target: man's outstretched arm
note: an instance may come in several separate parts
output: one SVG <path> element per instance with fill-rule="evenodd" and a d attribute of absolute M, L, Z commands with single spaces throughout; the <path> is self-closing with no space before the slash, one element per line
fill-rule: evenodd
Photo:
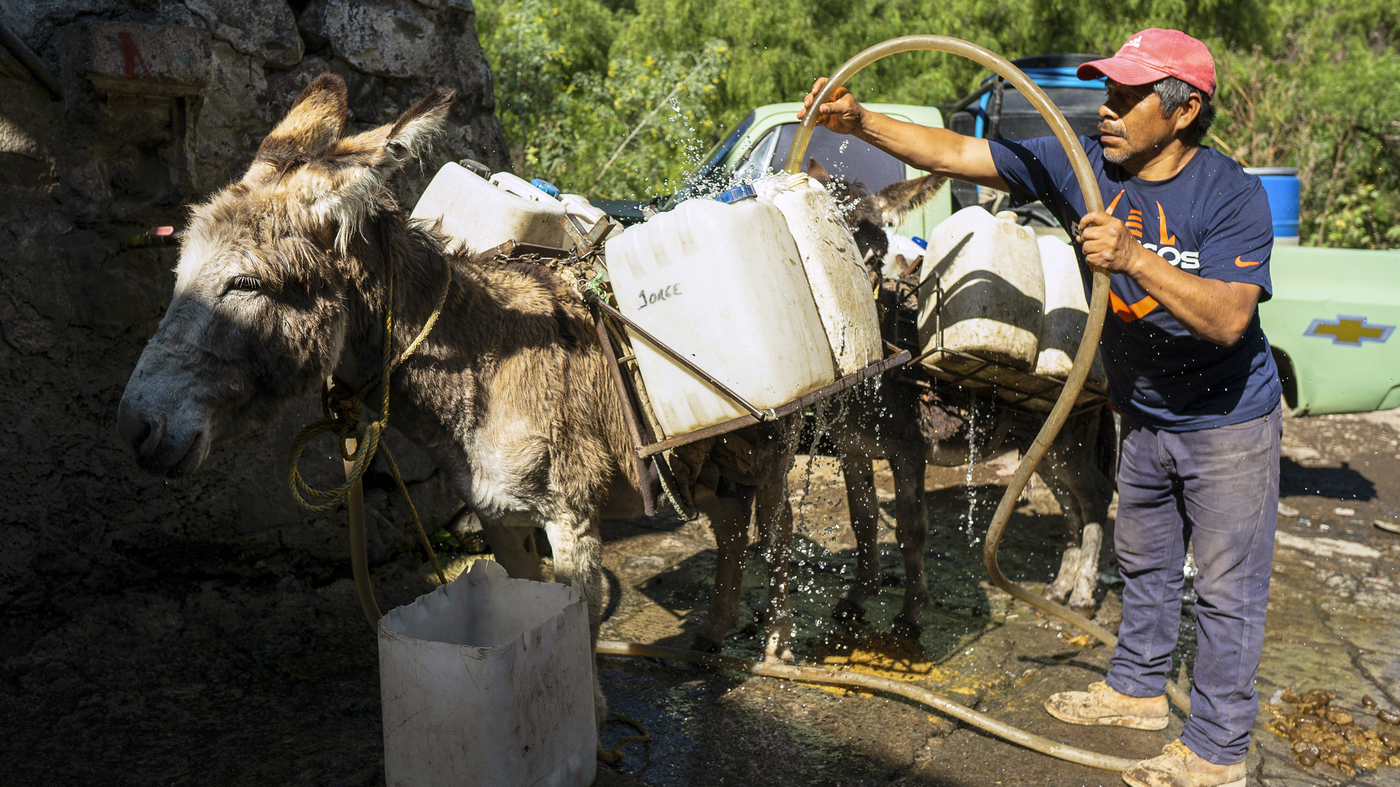
<path fill-rule="evenodd" d="M 861 106 L 850 92 L 843 87 L 836 90 L 833 100 L 819 107 L 818 123 L 838 133 L 856 136 L 915 168 L 1006 191 L 1008 187 L 998 173 L 987 140 L 969 137 L 944 129 L 931 128 L 894 119 Z M 828 79 L 819 78 L 806 98 L 797 118 L 803 119 Z"/>

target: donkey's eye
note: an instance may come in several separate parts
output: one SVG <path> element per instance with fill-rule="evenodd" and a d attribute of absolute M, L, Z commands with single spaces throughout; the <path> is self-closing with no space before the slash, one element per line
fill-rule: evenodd
<path fill-rule="evenodd" d="M 239 291 L 255 291 L 261 288 L 261 281 L 256 277 L 249 275 L 240 275 L 232 278 L 228 283 L 226 288 L 226 292 Z"/>

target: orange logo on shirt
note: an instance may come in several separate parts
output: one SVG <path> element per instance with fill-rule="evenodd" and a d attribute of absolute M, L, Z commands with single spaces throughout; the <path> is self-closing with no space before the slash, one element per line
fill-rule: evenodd
<path fill-rule="evenodd" d="M 1156 203 L 1159 214 L 1159 241 L 1162 246 L 1176 246 L 1176 237 L 1169 233 L 1167 226 L 1167 218 L 1163 209 L 1159 202 Z"/>
<path fill-rule="evenodd" d="M 1144 242 L 1144 216 L 1140 209 L 1130 208 L 1124 223 L 1132 236 L 1139 240 L 1144 248 L 1160 256 L 1173 266 L 1183 270 L 1197 270 L 1201 267 L 1198 251 L 1178 249 L 1178 238 L 1168 230 L 1168 220 L 1160 202 L 1155 202 L 1158 213 L 1158 243 Z M 1111 215 L 1126 191 L 1119 192 L 1105 210 Z"/>
<path fill-rule="evenodd" d="M 1155 309 L 1159 304 L 1154 298 L 1148 296 L 1137 302 L 1130 305 L 1125 302 L 1115 293 L 1110 291 L 1111 308 L 1115 314 L 1126 322 L 1132 322 L 1142 318 Z"/>
<path fill-rule="evenodd" d="M 1130 232 L 1135 238 L 1140 239 L 1143 237 L 1143 224 L 1141 211 L 1137 209 L 1130 209 L 1128 217 L 1125 223 Z"/>
<path fill-rule="evenodd" d="M 1237 256 L 1234 264 L 1238 267 L 1243 268 L 1261 264 L 1262 261 L 1243 261 L 1241 256 Z"/>

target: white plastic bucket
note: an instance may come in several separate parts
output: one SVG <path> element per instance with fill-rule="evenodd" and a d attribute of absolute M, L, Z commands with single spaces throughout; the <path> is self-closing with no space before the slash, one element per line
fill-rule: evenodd
<path fill-rule="evenodd" d="M 499 187 L 454 163 L 448 163 L 439 170 L 413 210 L 412 218 L 430 222 L 441 220 L 441 231 L 448 238 L 450 250 L 484 251 L 512 240 L 522 243 L 563 248 L 566 236 L 560 220 L 565 214 L 564 204 L 509 173 L 499 173 L 492 178 L 500 178 L 507 188 Z M 535 199 L 532 193 L 544 199 Z"/>
<path fill-rule="evenodd" d="M 505 570 L 493 561 L 479 560 L 460 578 L 382 617 L 378 629 L 385 754 L 385 774 L 387 787 L 583 787 L 593 781 L 596 769 L 597 736 L 593 691 L 593 660 L 586 607 L 580 593 L 571 586 L 509 578 Z"/>
<path fill-rule="evenodd" d="M 774 408 L 833 382 L 835 371 L 830 347 L 799 254 L 782 213 L 770 203 L 751 198 L 732 204 L 694 198 L 606 242 L 608 269 L 620 312 L 762 410 Z M 748 414 L 719 391 L 636 336 L 631 341 L 657 420 L 666 436 L 680 435 Z"/>
<path fill-rule="evenodd" d="M 962 209 L 936 227 L 930 235 L 921 272 L 919 326 L 920 342 L 925 352 L 938 346 L 991 360 L 1017 370 L 1031 372 L 1035 367 L 1044 311 L 1045 287 L 1037 240 L 1032 230 L 993 216 L 979 206 Z M 936 367 L 943 358 L 935 352 L 924 363 Z M 942 292 L 941 307 L 932 280 L 937 275 Z"/>
<path fill-rule="evenodd" d="M 760 197 L 770 200 L 783 214 L 801 257 L 816 306 L 834 356 L 837 378 L 853 374 L 883 358 L 878 315 L 870 281 L 854 239 L 831 197 L 819 183 L 803 174 L 764 179 L 754 185 Z"/>
<path fill-rule="evenodd" d="M 1088 307 L 1078 261 L 1072 247 L 1057 237 L 1047 235 L 1038 237 L 1045 287 L 1044 317 L 1035 370 L 1035 374 L 1063 380 L 1068 376 L 1088 319 Z M 1085 384 L 1089 388 L 1100 392 L 1107 391 L 1107 378 L 1101 360 L 1096 356 Z"/>

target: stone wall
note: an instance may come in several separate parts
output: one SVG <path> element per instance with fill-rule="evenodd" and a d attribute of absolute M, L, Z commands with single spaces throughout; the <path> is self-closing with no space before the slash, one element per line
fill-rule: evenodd
<path fill-rule="evenodd" d="M 438 165 L 468 157 L 506 168 L 505 141 L 494 113 L 491 75 L 477 41 L 471 0 L 0 0 L 0 21 L 32 50 L 59 84 L 62 99 L 55 99 L 19 60 L 0 48 L 0 403 L 5 414 L 0 441 L 0 607 L 17 614 L 38 609 L 58 589 L 106 592 L 167 576 L 295 574 L 324 579 L 345 571 L 344 515 L 308 516 L 296 508 L 285 488 L 286 452 L 295 431 L 317 415 L 311 402 L 293 408 L 276 428 L 234 444 L 218 445 L 198 473 L 174 483 L 141 474 L 115 432 L 115 411 L 128 375 L 169 300 L 178 249 L 171 247 L 131 248 L 126 240 L 156 225 L 182 225 L 187 205 L 241 175 L 257 145 L 313 76 L 331 70 L 349 85 L 349 134 L 391 121 L 437 84 L 459 90 L 448 132 L 422 167 L 401 173 L 396 189 L 410 206 Z M 368 477 L 372 555 L 387 556 L 414 547 L 382 473 Z M 460 506 L 425 457 L 397 444 L 431 528 L 447 523 Z M 338 469 L 328 441 L 309 469 L 313 481 L 332 482 Z"/>

